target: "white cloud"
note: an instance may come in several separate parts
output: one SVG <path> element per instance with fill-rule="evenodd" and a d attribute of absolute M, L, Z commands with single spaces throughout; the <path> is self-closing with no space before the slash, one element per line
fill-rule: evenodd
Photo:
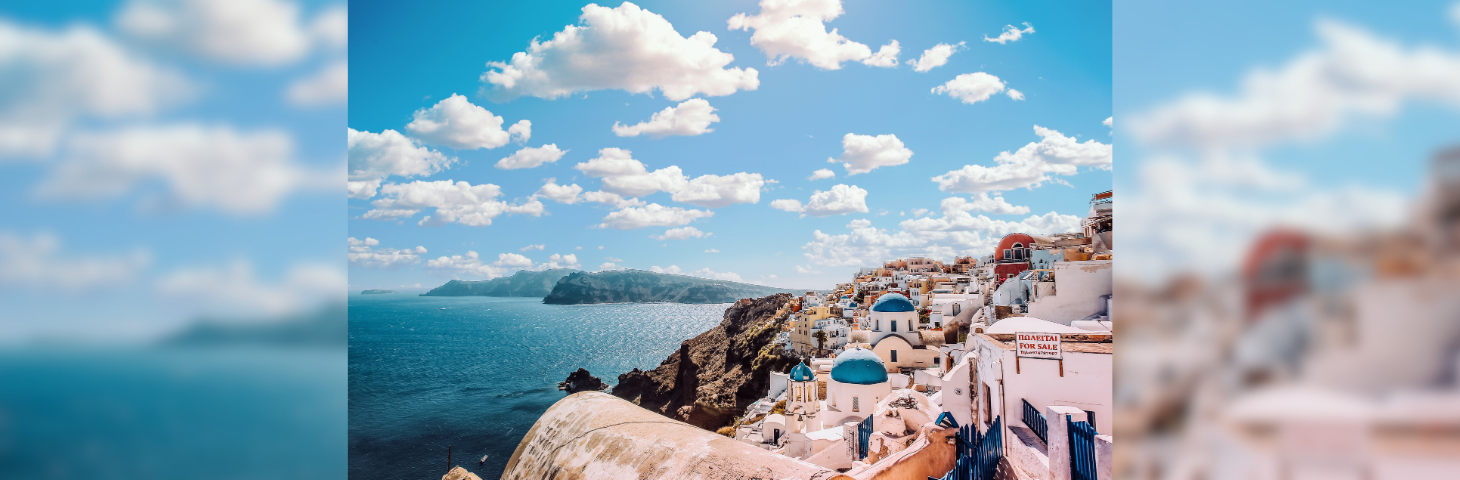
<path fill-rule="evenodd" d="M 703 210 L 685 209 L 678 207 L 665 207 L 656 203 L 652 203 L 642 207 L 630 207 L 610 212 L 597 227 L 626 230 L 649 227 L 673 227 L 685 225 L 697 219 L 710 217 L 714 215 L 713 211 Z"/>
<path fill-rule="evenodd" d="M 146 250 L 137 250 L 128 255 L 92 256 L 62 255 L 60 238 L 51 233 L 39 233 L 29 236 L 0 231 L 0 284 L 10 289 L 61 290 L 73 293 L 100 287 L 117 287 L 129 285 L 151 262 L 151 256 Z"/>
<path fill-rule="evenodd" d="M 374 209 L 366 212 L 362 217 L 368 219 L 395 220 L 410 217 L 426 208 L 434 208 L 434 213 L 423 218 L 417 224 L 423 226 L 442 226 L 453 222 L 471 226 L 489 226 L 495 217 L 505 213 L 539 216 L 544 212 L 543 203 L 533 198 L 522 204 L 514 205 L 496 199 L 501 195 L 500 187 L 493 184 L 472 185 L 466 182 L 442 181 L 419 181 L 403 184 L 387 184 L 381 187 L 381 198 L 372 202 Z"/>
<path fill-rule="evenodd" d="M 738 203 L 757 203 L 765 182 L 761 175 L 742 172 L 730 175 L 705 175 L 689 180 L 676 165 L 649 172 L 642 162 L 631 158 L 631 151 L 615 148 L 605 148 L 600 150 L 600 156 L 574 167 L 588 176 L 601 178 L 602 188 L 606 192 L 627 197 L 638 197 L 661 191 L 672 193 L 672 200 L 701 207 L 716 208 Z M 614 197 L 601 197 L 602 201 L 595 199 L 588 200 L 603 203 L 622 200 Z"/>
<path fill-rule="evenodd" d="M 856 219 L 849 222 L 846 226 L 846 228 L 853 229 L 864 228 L 868 227 L 873 223 L 869 220 L 865 219 Z"/>
<path fill-rule="evenodd" d="M 727 21 L 730 30 L 754 30 L 750 43 L 760 49 L 768 58 L 768 64 L 773 66 L 791 58 L 802 60 L 818 68 L 829 70 L 840 69 L 840 62 L 864 60 L 872 56 L 871 48 L 841 36 L 836 29 L 827 32 L 824 22 L 834 19 L 843 13 L 840 0 L 763 0 L 760 4 L 760 12 L 752 17 L 740 12 Z"/>
<path fill-rule="evenodd" d="M 981 72 L 961 74 L 949 81 L 932 89 L 933 94 L 945 94 L 951 97 L 956 98 L 966 104 L 971 104 L 988 99 L 993 95 L 1003 91 L 1006 86 L 1004 82 L 996 76 Z M 1018 95 L 1022 99 L 1022 94 Z"/>
<path fill-rule="evenodd" d="M 464 276 L 475 279 L 488 280 L 507 275 L 517 270 L 523 270 L 532 267 L 532 261 L 523 255 L 512 253 L 501 253 L 496 261 L 491 263 L 483 263 L 476 251 L 469 251 L 464 255 L 442 256 L 427 262 L 427 268 L 448 273 L 457 278 Z"/>
<path fill-rule="evenodd" d="M 666 231 L 663 235 L 652 236 L 650 237 L 659 240 L 667 240 L 672 239 L 679 240 L 683 240 L 691 238 L 703 238 L 709 234 L 703 232 L 696 228 L 691 226 L 685 227 L 673 228 Z"/>
<path fill-rule="evenodd" d="M 425 254 L 427 250 L 422 246 L 418 246 L 413 249 L 376 248 L 379 244 L 378 240 L 368 237 L 362 241 L 351 236 L 347 239 L 348 247 L 348 263 L 368 268 L 393 269 L 406 265 L 419 263 L 421 254 Z"/>
<path fill-rule="evenodd" d="M 1113 116 L 1109 117 L 1101 123 L 1108 127 L 1112 127 L 1113 129 Z"/>
<path fill-rule="evenodd" d="M 348 12 L 345 5 L 337 5 L 328 7 L 313 19 L 310 25 L 310 31 L 316 41 L 326 47 L 341 50 L 348 46 Z"/>
<path fill-rule="evenodd" d="M 1139 140 L 1152 146 L 1190 148 L 1199 150 L 1260 147 L 1288 141 L 1321 139 L 1337 131 L 1354 118 L 1386 118 L 1396 113 L 1405 102 L 1460 104 L 1460 53 L 1423 46 L 1408 49 L 1395 41 L 1378 37 L 1357 27 L 1323 19 L 1315 24 L 1320 47 L 1295 57 L 1276 69 L 1255 69 L 1246 74 L 1236 94 L 1224 97 L 1209 93 L 1192 93 L 1142 113 L 1129 120 L 1129 127 Z"/>
<path fill-rule="evenodd" d="M 616 270 L 620 268 L 617 264 L 610 262 L 605 262 L 598 267 L 596 271 L 601 271 Z"/>
<path fill-rule="evenodd" d="M 612 205 L 616 208 L 637 207 L 646 205 L 646 202 L 635 198 L 625 198 L 619 195 L 612 193 L 600 191 L 583 192 L 582 198 L 587 201 L 597 203 Z"/>
<path fill-rule="evenodd" d="M 575 184 L 565 186 L 556 184 L 554 178 L 549 178 L 545 183 L 534 195 L 536 196 L 550 199 L 559 203 L 572 204 L 580 200 L 579 194 L 583 191 L 583 188 Z"/>
<path fill-rule="evenodd" d="M 712 175 L 702 175 L 691 180 L 681 189 L 674 192 L 671 198 L 675 201 L 708 208 L 717 208 L 739 203 L 758 203 L 761 189 L 765 183 L 760 175 L 742 172 L 724 176 Z"/>
<path fill-rule="evenodd" d="M 1029 22 L 1023 22 L 1024 28 L 1022 30 L 1011 25 L 1006 25 L 1002 33 L 997 37 L 991 38 L 985 35 L 984 40 L 988 42 L 993 42 L 1001 44 L 1017 41 L 1022 38 L 1023 34 L 1031 34 L 1036 32 Z"/>
<path fill-rule="evenodd" d="M 223 267 L 206 266 L 180 268 L 161 277 L 155 284 L 156 291 L 174 305 L 190 305 L 207 314 L 232 316 L 281 315 L 301 312 L 328 303 L 343 302 L 348 286 L 347 273 L 336 264 L 299 263 L 291 266 L 282 278 L 275 282 L 269 282 L 256 278 L 251 263 L 238 259 Z"/>
<path fill-rule="evenodd" d="M 842 163 L 848 174 L 852 175 L 866 173 L 880 167 L 900 165 L 908 162 L 913 153 L 895 135 L 891 134 L 873 136 L 848 133 L 844 136 L 842 144 L 844 151 L 840 157 L 827 160 L 831 163 Z"/>
<path fill-rule="evenodd" d="M 779 199 L 770 202 L 770 207 L 780 210 L 791 212 L 800 212 L 803 208 L 803 207 L 800 201 L 795 199 Z"/>
<path fill-rule="evenodd" d="M 305 107 L 312 107 L 324 105 L 342 105 L 348 102 L 348 68 L 347 61 L 341 60 L 331 63 L 313 75 L 297 80 L 290 84 L 286 92 L 286 99 L 293 105 Z"/>
<path fill-rule="evenodd" d="M 932 69 L 946 64 L 949 58 L 953 54 L 958 50 L 966 45 L 966 42 L 960 42 L 957 44 L 950 44 L 940 43 L 929 49 L 925 50 L 918 59 L 909 59 L 907 63 L 913 66 L 915 72 L 926 72 Z"/>
<path fill-rule="evenodd" d="M 92 117 L 111 119 L 152 114 L 192 98 L 195 88 L 178 72 L 163 68 L 129 51 L 116 41 L 85 25 L 71 26 L 59 32 L 20 26 L 0 18 L 0 71 L 6 72 L 5 88 L 0 88 L 0 157 L 48 157 L 71 123 L 79 118 Z"/>
<path fill-rule="evenodd" d="M 521 120 L 504 130 L 504 119 L 479 106 L 470 103 L 464 96 L 453 94 L 429 108 L 417 110 L 406 129 L 413 136 L 427 143 L 461 149 L 498 148 L 512 141 L 526 142 L 531 136 L 531 121 Z"/>
<path fill-rule="evenodd" d="M 864 213 L 868 212 L 865 200 L 868 191 L 859 187 L 839 184 L 826 191 L 816 190 L 804 206 L 797 200 L 791 199 L 782 199 L 771 202 L 772 208 L 820 217 L 858 212 Z"/>
<path fill-rule="evenodd" d="M 1001 196 L 995 196 L 991 197 L 987 192 L 979 192 L 968 205 L 973 209 L 971 210 L 987 212 L 994 214 L 1017 215 L 1022 215 L 1030 212 L 1030 208 L 1026 206 L 1016 206 L 1009 203 Z M 946 202 L 952 199 L 945 199 Z"/>
<path fill-rule="evenodd" d="M 549 258 L 547 262 L 542 263 L 533 268 L 533 270 L 543 270 L 563 268 L 572 269 L 577 269 L 581 267 L 575 254 L 552 254 Z"/>
<path fill-rule="evenodd" d="M 1040 142 L 1032 142 L 1012 153 L 1005 151 L 995 157 L 996 166 L 970 165 L 932 178 L 942 191 L 971 193 L 977 192 L 1011 190 L 1017 188 L 1033 188 L 1053 179 L 1050 175 L 1075 175 L 1081 166 L 1107 169 L 1111 168 L 1113 157 L 1112 145 L 1090 140 L 1081 143 L 1076 138 L 1064 136 L 1057 131 L 1036 126 L 1033 131 L 1042 138 Z"/>
<path fill-rule="evenodd" d="M 387 129 L 379 134 L 351 129 L 347 129 L 348 171 L 350 198 L 365 199 L 373 197 L 383 178 L 392 175 L 405 177 L 430 175 L 449 167 L 456 159 L 425 147 L 393 130 Z"/>
<path fill-rule="evenodd" d="M 612 262 L 623 262 L 623 260 L 618 258 L 612 257 L 605 257 L 605 260 Z"/>
<path fill-rule="evenodd" d="M 116 18 L 116 24 L 122 32 L 163 48 L 177 49 L 204 58 L 229 64 L 274 66 L 290 63 L 303 58 L 311 48 L 315 33 L 326 34 L 325 41 L 336 42 L 338 33 L 330 30 L 340 27 L 329 22 L 338 22 L 337 10 L 326 11 L 325 18 L 316 22 L 317 31 L 312 32 L 302 22 L 298 4 L 280 0 L 132 0 L 122 8 Z"/>
<path fill-rule="evenodd" d="M 824 272 L 816 270 L 809 266 L 796 265 L 794 267 L 794 271 L 799 274 L 820 274 Z"/>
<path fill-rule="evenodd" d="M 521 248 L 519 251 L 524 252 L 531 250 L 543 250 L 546 246 L 543 244 L 532 244 L 534 245 L 529 245 Z"/>
<path fill-rule="evenodd" d="M 906 220 L 900 223 L 902 230 L 895 232 L 872 227 L 870 222 L 862 221 L 849 224 L 850 233 L 836 235 L 815 231 L 812 240 L 802 247 L 806 259 L 813 264 L 828 266 L 862 266 L 879 264 L 885 260 L 902 256 L 927 256 L 949 259 L 956 255 L 989 254 L 1004 235 L 1019 232 L 1037 234 L 1061 233 L 1079 228 L 1079 217 L 1051 212 L 1041 216 L 1031 216 L 1020 222 L 992 220 L 982 215 L 975 217 L 967 213 L 973 207 L 964 199 L 952 198 L 944 201 L 943 217 Z"/>
<path fill-rule="evenodd" d="M 668 107 L 661 111 L 653 114 L 650 120 L 630 126 L 621 125 L 616 121 L 612 128 L 614 134 L 621 137 L 633 137 L 644 134 L 656 139 L 674 135 L 683 136 L 693 136 L 711 132 L 710 124 L 721 120 L 713 113 L 715 109 L 704 99 L 694 98 L 685 101 L 674 107 Z"/>
<path fill-rule="evenodd" d="M 835 174 L 832 170 L 828 169 L 817 169 L 807 180 L 817 180 L 821 179 L 834 178 Z"/>
<path fill-rule="evenodd" d="M 288 133 L 280 131 L 239 132 L 228 126 L 181 125 L 132 127 L 114 131 L 77 134 L 69 139 L 65 159 L 38 185 L 36 193 L 44 199 L 85 200 L 119 197 L 153 180 L 164 183 L 169 195 L 166 201 L 193 208 L 209 207 L 236 214 L 260 214 L 274 211 L 286 195 L 303 190 L 325 190 L 338 187 L 338 172 L 309 170 L 295 161 L 293 141 Z"/>
<path fill-rule="evenodd" d="M 743 281 L 739 275 L 732 272 L 714 272 L 708 268 L 692 271 L 684 271 L 676 265 L 671 265 L 670 267 L 664 268 L 657 266 L 651 266 L 650 271 L 655 273 L 693 276 L 715 280 L 721 280 L 739 282 Z"/>
<path fill-rule="evenodd" d="M 489 70 L 482 75 L 483 93 L 500 102 L 524 95 L 552 99 L 583 91 L 622 89 L 632 93 L 648 93 L 657 89 L 669 100 L 680 101 L 695 95 L 722 96 L 741 90 L 755 90 L 759 84 L 757 71 L 752 68 L 723 68 L 734 60 L 734 56 L 714 48 L 717 38 L 709 32 L 699 32 L 687 38 L 683 37 L 662 16 L 627 2 L 612 9 L 593 4 L 583 7 L 579 25 L 568 25 L 545 43 L 533 39 L 527 51 L 514 54 L 510 62 L 488 61 Z"/>
<path fill-rule="evenodd" d="M 888 68 L 895 68 L 898 64 L 898 56 L 900 53 L 900 46 L 897 40 L 891 40 L 890 43 L 881 47 L 878 52 L 867 58 L 862 60 L 863 64 L 870 66 Z"/>
<path fill-rule="evenodd" d="M 708 249 L 703 252 L 707 253 L 719 253 L 721 252 L 717 249 Z"/>
<path fill-rule="evenodd" d="M 916 217 L 922 216 L 930 212 L 930 210 L 923 208 L 912 209 L 913 216 Z"/>
<path fill-rule="evenodd" d="M 555 144 L 547 144 L 540 147 L 525 147 L 507 157 L 503 158 L 496 163 L 495 167 L 501 169 L 513 169 L 534 168 L 543 164 L 555 162 L 568 152 L 567 150 L 559 150 Z"/>
<path fill-rule="evenodd" d="M 1024 100 L 1024 95 L 1020 91 L 1011 88 L 1006 91 L 1007 95 L 1013 100 L 1017 101 Z"/>

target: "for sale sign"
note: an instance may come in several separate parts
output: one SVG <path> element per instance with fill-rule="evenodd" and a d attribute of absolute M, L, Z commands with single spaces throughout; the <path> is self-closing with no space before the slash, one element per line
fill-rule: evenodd
<path fill-rule="evenodd" d="M 1020 357 L 1030 358 L 1061 359 L 1060 335 L 1053 333 L 1015 333 L 1017 346 L 1016 355 Z"/>

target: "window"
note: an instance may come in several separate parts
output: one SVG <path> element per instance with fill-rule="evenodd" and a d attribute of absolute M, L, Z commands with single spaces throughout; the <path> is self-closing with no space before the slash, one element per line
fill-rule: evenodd
<path fill-rule="evenodd" d="M 893 332 L 897 332 L 897 322 L 898 321 L 895 320 L 891 321 L 891 331 Z"/>
<path fill-rule="evenodd" d="M 992 422 L 991 398 L 991 391 L 988 385 L 984 384 L 982 387 L 983 406 L 982 410 L 984 411 L 983 420 L 986 425 L 990 425 Z"/>
<path fill-rule="evenodd" d="M 934 365 L 936 366 L 940 366 L 941 364 L 941 357 L 934 357 Z"/>
<path fill-rule="evenodd" d="M 896 362 L 898 361 L 897 356 L 897 351 L 895 350 L 891 350 L 891 361 L 895 363 Z"/>
<path fill-rule="evenodd" d="M 959 314 L 961 311 L 961 305 L 959 304 L 953 304 L 952 308 L 952 312 L 955 316 Z"/>
<path fill-rule="evenodd" d="M 854 396 L 852 402 L 852 412 L 859 412 L 859 398 Z"/>
<path fill-rule="evenodd" d="M 1007 260 L 1008 259 L 1013 259 L 1012 254 L 1012 250 L 1008 249 L 1004 249 L 1003 252 L 1003 258 Z"/>

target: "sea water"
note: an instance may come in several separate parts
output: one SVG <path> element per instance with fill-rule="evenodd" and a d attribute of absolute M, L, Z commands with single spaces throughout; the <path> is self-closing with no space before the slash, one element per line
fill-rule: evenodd
<path fill-rule="evenodd" d="M 544 305 L 539 298 L 439 297 L 392 294 L 349 296 L 349 475 L 351 480 L 440 478 L 447 470 L 448 445 L 453 462 L 489 480 L 500 476 L 518 443 L 546 409 L 566 395 L 556 385 L 581 366 L 608 383 L 616 383 L 618 375 L 634 368 L 646 370 L 656 367 L 683 342 L 719 324 L 728 305 L 657 304 Z"/>
<path fill-rule="evenodd" d="M 220 347 L 192 348 L 50 346 L 0 349 L 0 479 L 86 478 L 91 479 L 343 479 L 346 475 L 346 351 L 342 348 Z"/>

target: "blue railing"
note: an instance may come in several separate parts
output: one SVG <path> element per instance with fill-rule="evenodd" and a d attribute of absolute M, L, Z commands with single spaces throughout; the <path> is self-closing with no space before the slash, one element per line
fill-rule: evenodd
<path fill-rule="evenodd" d="M 856 458 L 858 460 L 864 459 L 868 454 L 870 436 L 873 431 L 873 420 L 875 416 L 868 416 L 868 417 L 858 424 L 858 448 Z"/>
<path fill-rule="evenodd" d="M 1046 418 L 1034 407 L 1026 400 L 1021 399 L 1023 406 L 1023 422 L 1029 429 L 1033 431 L 1038 438 L 1047 445 L 1048 443 L 1048 428 Z"/>
<path fill-rule="evenodd" d="M 992 425 L 985 434 L 979 433 L 976 425 L 959 427 L 955 449 L 958 456 L 954 468 L 942 477 L 943 480 L 993 480 L 1002 454 L 1001 418 L 996 418 Z"/>
<path fill-rule="evenodd" d="M 1096 480 L 1096 463 L 1094 447 L 1094 438 L 1097 433 L 1093 426 L 1088 422 L 1073 422 L 1068 414 L 1066 417 L 1070 449 L 1071 475 L 1071 480 Z"/>

